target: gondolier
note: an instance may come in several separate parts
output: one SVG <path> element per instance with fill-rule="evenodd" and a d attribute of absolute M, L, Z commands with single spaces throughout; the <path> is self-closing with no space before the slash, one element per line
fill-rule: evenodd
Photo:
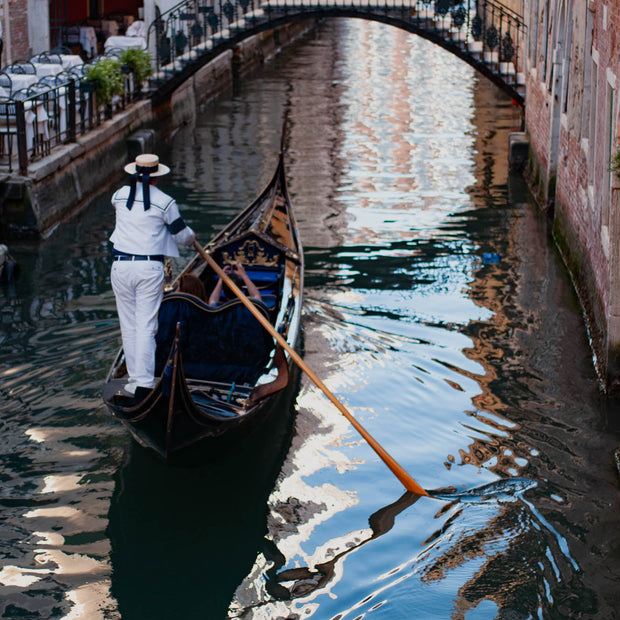
<path fill-rule="evenodd" d="M 160 163 L 157 154 L 141 154 L 123 169 L 132 176 L 130 183 L 117 190 L 111 199 L 116 211 L 116 225 L 110 239 L 113 245 L 113 261 L 111 271 L 111 283 L 115 295 L 121 330 L 128 380 L 124 387 L 127 396 L 133 395 L 138 387 L 152 389 L 154 381 L 157 317 L 164 291 L 164 256 L 179 256 L 177 245 L 191 246 L 195 239 L 195 233 L 181 218 L 178 207 L 174 199 L 155 187 L 156 179 L 169 173 L 171 168 Z"/>
<path fill-rule="evenodd" d="M 230 449 L 238 440 L 255 431 L 273 410 L 278 395 L 288 383 L 291 358 L 278 348 L 271 333 L 250 309 L 237 297 L 213 306 L 204 301 L 204 290 L 213 291 L 220 276 L 205 256 L 204 248 L 195 243 L 197 252 L 164 296 L 159 308 L 155 355 L 155 383 L 151 391 L 137 390 L 132 400 L 118 394 L 129 379 L 123 349 L 117 353 L 102 390 L 103 400 L 114 415 L 124 423 L 139 443 L 150 448 L 169 461 L 209 458 Z M 226 266 L 241 265 L 248 281 L 256 287 L 252 299 L 246 301 L 291 347 L 295 347 L 300 333 L 304 272 L 303 250 L 287 189 L 283 154 L 281 150 L 276 169 L 270 181 L 255 199 L 209 241 L 208 246 L 212 261 L 221 271 Z"/>

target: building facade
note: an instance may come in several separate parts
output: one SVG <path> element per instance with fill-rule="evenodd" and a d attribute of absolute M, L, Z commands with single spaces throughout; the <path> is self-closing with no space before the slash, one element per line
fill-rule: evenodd
<path fill-rule="evenodd" d="M 620 182 L 613 168 L 614 156 L 619 153 L 618 130 L 618 78 L 620 70 L 620 57 L 617 34 L 620 30 L 620 4 L 615 0 L 529 0 L 525 13 L 528 30 L 528 46 L 526 62 L 526 126 L 530 141 L 529 179 L 538 199 L 553 220 L 553 232 L 556 243 L 574 279 L 589 325 L 597 368 L 604 383 L 610 392 L 620 393 Z"/>
<path fill-rule="evenodd" d="M 74 2 L 66 0 L 0 0 L 0 37 L 3 43 L 0 61 L 0 66 L 5 66 L 17 60 L 27 59 L 36 54 L 47 51 L 59 45 L 67 45 L 67 28 L 89 25 L 99 29 L 102 21 L 117 20 L 122 28 L 124 16 L 144 20 L 148 26 L 155 18 L 158 13 L 163 13 L 178 3 L 171 0 L 89 0 Z M 83 50 L 73 49 L 76 54 Z"/>

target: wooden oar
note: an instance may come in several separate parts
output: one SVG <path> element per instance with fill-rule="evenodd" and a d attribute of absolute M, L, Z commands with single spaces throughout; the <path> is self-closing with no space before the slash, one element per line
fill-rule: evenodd
<path fill-rule="evenodd" d="M 201 256 L 229 287 L 268 332 L 288 353 L 294 361 L 337 408 L 362 436 L 401 482 L 407 490 L 421 496 L 430 496 L 428 492 L 419 485 L 369 433 L 352 415 L 319 378 L 282 336 L 235 284 L 218 264 L 196 241 L 193 245 Z"/>

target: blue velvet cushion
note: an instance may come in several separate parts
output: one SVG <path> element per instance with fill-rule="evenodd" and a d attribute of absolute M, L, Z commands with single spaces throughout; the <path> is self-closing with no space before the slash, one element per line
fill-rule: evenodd
<path fill-rule="evenodd" d="M 159 326 L 156 338 L 156 374 L 161 375 L 175 337 L 177 323 L 181 324 L 180 343 L 184 371 L 187 377 L 222 382 L 235 382 L 239 384 L 254 384 L 265 368 L 274 345 L 273 339 L 252 314 L 238 299 L 213 308 L 191 295 L 180 293 L 173 293 L 163 298 L 159 314 Z M 267 318 L 267 309 L 261 302 L 252 301 Z"/>

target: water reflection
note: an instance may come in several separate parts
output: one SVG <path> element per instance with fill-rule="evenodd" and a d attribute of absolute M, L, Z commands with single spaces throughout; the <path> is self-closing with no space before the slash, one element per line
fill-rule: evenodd
<path fill-rule="evenodd" d="M 424 608 L 425 617 L 480 617 L 491 618 L 500 617 L 527 618 L 554 590 L 564 597 L 568 592 L 567 583 L 574 585 L 576 565 L 567 553 L 565 543 L 527 501 L 519 500 L 508 505 L 478 504 L 457 505 L 442 509 L 436 517 L 442 517 L 443 525 L 422 543 L 422 551 L 378 577 L 371 592 L 336 616 L 342 619 L 354 613 L 358 617 L 373 610 L 386 599 L 401 600 L 408 598 L 407 590 L 436 585 L 454 588 L 455 598 L 449 606 L 423 597 L 417 601 Z M 592 594 L 582 588 L 581 595 L 585 596 L 583 609 L 592 612 L 587 603 Z M 485 613 L 471 616 L 469 612 L 478 608 Z M 523 555 L 523 548 L 530 548 L 530 553 Z"/>
<path fill-rule="evenodd" d="M 349 533 L 337 540 L 330 540 L 324 549 L 317 550 L 317 557 L 327 557 L 326 561 L 320 562 L 314 557 L 311 565 L 278 571 L 286 563 L 286 557 L 274 543 L 265 555 L 272 565 L 265 571 L 266 579 L 265 590 L 273 599 L 287 601 L 300 598 L 306 598 L 318 589 L 329 591 L 332 581 L 340 579 L 343 574 L 342 563 L 347 555 L 354 552 L 365 544 L 385 534 L 393 527 L 396 516 L 401 512 L 412 506 L 420 497 L 406 491 L 405 494 L 395 502 L 378 510 L 369 517 L 369 529 Z M 278 608 L 278 603 L 266 602 L 241 606 L 242 601 L 239 597 L 231 607 L 230 613 L 234 617 L 243 617 L 249 614 L 255 617 L 273 617 L 273 613 L 281 613 L 285 611 L 285 606 Z M 295 510 L 296 506 L 289 506 L 287 510 L 291 508 Z M 280 513 L 284 515 L 284 510 L 280 509 Z M 261 609 L 264 605 L 268 609 Z"/>
<path fill-rule="evenodd" d="M 190 468 L 170 467 L 141 448 L 133 446 L 127 462 L 119 474 L 110 509 L 108 534 L 112 547 L 112 591 L 123 619 L 137 618 L 167 619 L 180 615 L 190 618 L 207 617 L 224 618 L 235 588 L 250 570 L 258 554 L 266 548 L 267 518 L 266 501 L 289 448 L 293 420 L 291 406 L 298 385 L 294 380 L 278 401 L 276 409 L 266 424 L 237 446 L 229 456 L 214 461 L 205 454 L 205 466 Z"/>
<path fill-rule="evenodd" d="M 109 595 L 109 543 L 105 534 L 107 510 L 114 486 L 113 477 L 127 440 L 100 407 L 98 395 L 104 364 L 116 345 L 118 331 L 113 301 L 106 293 L 109 286 L 105 256 L 100 237 L 106 218 L 95 212 L 88 212 L 59 229 L 53 237 L 36 244 L 17 244 L 14 250 L 23 269 L 13 287 L 1 291 L 0 317 L 0 383 L 2 486 L 0 501 L 3 508 L 0 520 L 4 560 L 0 569 L 1 607 L 4 617 L 98 617 L 115 606 Z"/>
<path fill-rule="evenodd" d="M 408 114 L 423 98 L 418 93 L 438 75 L 459 81 L 448 58 L 411 63 L 406 79 L 336 80 L 343 140 L 334 155 L 337 190 L 333 195 L 333 213 L 317 212 L 315 222 L 301 222 L 307 251 L 306 360 L 363 423 L 426 488 L 450 486 L 460 489 L 524 475 L 546 484 L 528 492 L 553 515 L 557 510 L 569 479 L 558 483 L 557 476 L 581 466 L 569 437 L 583 434 L 575 414 L 584 407 L 597 416 L 587 340 L 565 275 L 546 242 L 544 226 L 529 205 L 508 203 L 505 149 L 508 133 L 520 126 L 519 114 L 482 87 L 476 90 L 476 108 L 462 104 L 466 98 L 437 102 L 438 87 L 419 114 Z M 423 609 L 426 617 L 489 617 L 592 612 L 592 580 L 580 578 L 590 560 L 564 524 L 553 523 L 533 502 L 511 493 L 431 512 L 428 500 L 416 504 L 386 537 L 364 546 L 369 533 L 361 527 L 374 504 L 387 502 L 395 487 L 386 470 L 310 385 L 303 388 L 299 401 L 298 430 L 283 474 L 270 498 L 270 536 L 279 553 L 263 554 L 238 590 L 229 614 L 237 617 L 311 616 L 342 618 L 372 613 L 395 617 L 407 609 Z M 384 29 L 347 28 L 344 43 L 356 49 L 355 60 L 337 58 L 335 71 L 374 77 L 400 66 L 396 60 L 380 68 L 370 60 L 385 41 Z M 312 173 L 299 157 L 292 166 L 293 189 Z M 320 567 L 344 550 L 355 548 L 356 554 L 343 554 L 327 583 Z M 299 123 L 290 144 L 301 152 L 306 135 Z M 579 359 L 576 372 L 567 372 L 563 359 Z M 413 57 L 424 52 L 414 44 L 400 48 Z M 399 111 L 387 112 L 381 103 L 397 99 Z M 565 598 L 572 586 L 579 590 L 580 598 Z M 410 79 L 420 67 L 425 80 Z M 573 511 L 576 520 L 586 505 Z M 553 461 L 545 457 L 554 446 Z"/>

